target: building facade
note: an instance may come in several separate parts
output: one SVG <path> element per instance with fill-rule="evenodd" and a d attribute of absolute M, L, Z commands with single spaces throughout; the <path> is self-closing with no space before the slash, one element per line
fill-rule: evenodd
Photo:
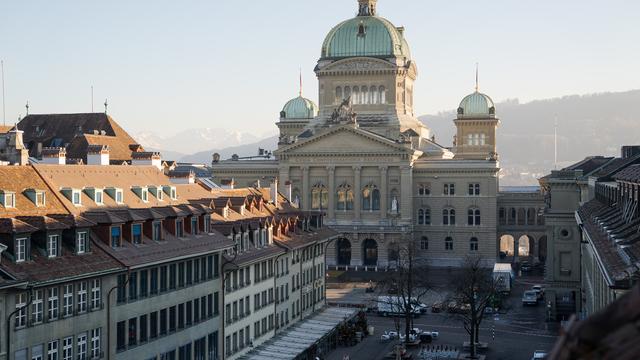
<path fill-rule="evenodd" d="M 461 101 L 454 124 L 458 130 L 451 147 L 440 146 L 427 126 L 415 117 L 413 94 L 419 68 L 411 55 L 404 29 L 377 15 L 377 0 L 358 0 L 358 15 L 335 26 L 325 38 L 315 70 L 319 82 L 318 105 L 300 96 L 286 103 L 279 116 L 280 141 L 273 160 L 237 160 L 219 161 L 214 155 L 213 176 L 219 182 L 232 179 L 241 186 L 276 179 L 291 186 L 290 200 L 305 210 L 320 210 L 326 212 L 326 224 L 343 235 L 341 239 L 327 249 L 327 265 L 337 267 L 366 268 L 385 268 L 395 266 L 397 254 L 394 248 L 401 241 L 420 242 L 421 258 L 430 264 L 444 266 L 458 265 L 467 255 L 480 255 L 489 267 L 495 262 L 498 254 L 496 226 L 499 164 L 496 149 L 496 133 L 499 122 L 493 100 L 476 90 Z"/>

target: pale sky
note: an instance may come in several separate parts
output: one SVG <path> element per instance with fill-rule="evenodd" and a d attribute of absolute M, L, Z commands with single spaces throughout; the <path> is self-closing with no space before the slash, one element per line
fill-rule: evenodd
<path fill-rule="evenodd" d="M 325 35 L 337 22 L 355 16 L 357 0 L 177 1 L 0 0 L 0 59 L 4 60 L 7 122 L 12 123 L 25 112 L 25 103 L 29 100 L 32 113 L 90 112 L 91 106 L 90 87 L 94 86 L 95 111 L 104 111 L 103 102 L 108 97 L 110 114 L 130 132 L 151 131 L 166 135 L 184 128 L 217 127 L 253 132 L 259 135 L 276 132 L 275 122 L 284 103 L 298 93 L 298 68 L 303 70 L 305 95 L 317 102 L 317 82 L 313 72 Z M 518 97 L 521 102 L 573 94 L 628 90 L 640 87 L 640 26 L 638 20 L 640 0 L 549 0 L 527 1 L 505 0 L 460 0 L 442 1 L 420 0 L 379 0 L 378 12 L 398 26 L 403 26 L 419 71 L 414 100 L 417 116 L 455 108 L 462 97 L 473 90 L 475 63 L 480 62 L 480 88 L 496 101 Z"/>

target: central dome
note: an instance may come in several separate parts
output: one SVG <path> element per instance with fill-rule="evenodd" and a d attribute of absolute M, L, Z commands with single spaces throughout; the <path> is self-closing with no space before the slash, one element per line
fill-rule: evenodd
<path fill-rule="evenodd" d="M 410 59 L 410 49 L 403 35 L 404 29 L 395 27 L 390 21 L 375 15 L 375 11 L 372 11 L 368 8 L 363 10 L 362 3 L 359 15 L 354 18 L 344 21 L 333 28 L 326 37 L 323 44 L 321 58 L 332 58 L 355 57 L 363 56 L 366 57 L 397 57 Z"/>

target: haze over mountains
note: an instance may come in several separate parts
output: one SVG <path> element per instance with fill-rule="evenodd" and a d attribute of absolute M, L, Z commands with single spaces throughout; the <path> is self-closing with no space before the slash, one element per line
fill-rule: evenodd
<path fill-rule="evenodd" d="M 537 185 L 536 179 L 554 168 L 554 125 L 557 118 L 558 168 L 562 167 L 591 155 L 619 155 L 620 145 L 640 144 L 640 89 L 624 92 L 569 96 L 520 104 L 517 99 L 496 103 L 497 113 L 502 122 L 498 132 L 498 150 L 503 171 L 500 185 Z M 137 134 L 135 138 L 146 147 L 162 151 L 164 158 L 188 162 L 210 163 L 213 152 L 218 152 L 224 160 L 234 154 L 242 156 L 257 155 L 257 148 L 275 149 L 277 145 L 277 136 L 261 138 L 249 133 L 216 129 L 191 129 L 167 138 L 160 138 L 151 133 Z M 434 115 L 421 115 L 420 119 L 432 129 L 438 143 L 447 147 L 451 147 L 455 128 L 452 121 L 455 117 L 455 109 Z"/>

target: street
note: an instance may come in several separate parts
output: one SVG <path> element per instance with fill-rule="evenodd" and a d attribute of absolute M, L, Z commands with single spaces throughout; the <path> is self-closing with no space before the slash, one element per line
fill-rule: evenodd
<path fill-rule="evenodd" d="M 504 360 L 529 360 L 535 350 L 550 350 L 555 341 L 558 331 L 558 324 L 545 322 L 545 307 L 541 302 L 536 306 L 523 306 L 521 300 L 524 291 L 533 285 L 542 283 L 542 276 L 531 276 L 516 277 L 515 285 L 509 297 L 505 300 L 503 309 L 497 314 L 485 316 L 480 328 L 480 342 L 489 343 L 489 349 L 482 353 L 489 359 Z M 404 333 L 404 319 L 379 316 L 371 311 L 367 316 L 368 324 L 374 326 L 374 334 L 353 347 L 340 347 L 329 354 L 327 360 L 342 360 L 345 355 L 349 355 L 350 359 L 383 359 L 393 348 L 394 340 L 384 342 L 380 340 L 380 335 L 386 331 L 396 330 L 396 323 L 400 323 L 400 331 Z M 414 320 L 414 326 L 424 331 L 439 331 L 439 337 L 430 346 L 445 346 L 461 350 L 463 342 L 469 341 L 469 335 L 463 327 L 462 321 L 454 315 L 446 313 L 433 313 L 429 311 Z M 368 294 L 362 289 L 352 287 L 348 289 L 332 289 L 327 291 L 329 301 L 340 301 L 367 304 L 379 294 Z M 428 305 L 445 298 L 450 290 L 443 279 L 422 301 Z M 419 348 L 411 349 L 413 353 L 419 352 Z"/>

